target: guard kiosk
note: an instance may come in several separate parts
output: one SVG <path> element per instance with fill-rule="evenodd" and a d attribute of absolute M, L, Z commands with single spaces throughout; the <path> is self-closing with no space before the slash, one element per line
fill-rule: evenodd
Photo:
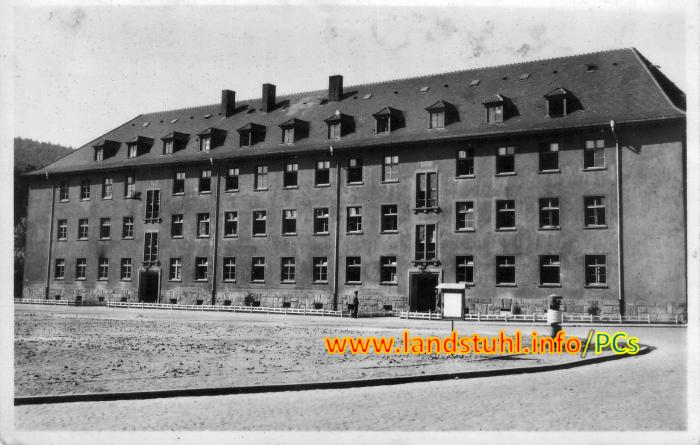
<path fill-rule="evenodd" d="M 465 311 L 466 283 L 440 283 L 436 288 L 438 291 L 441 304 L 442 314 L 442 319 L 452 321 L 452 325 L 454 328 L 454 320 L 463 320 Z"/>

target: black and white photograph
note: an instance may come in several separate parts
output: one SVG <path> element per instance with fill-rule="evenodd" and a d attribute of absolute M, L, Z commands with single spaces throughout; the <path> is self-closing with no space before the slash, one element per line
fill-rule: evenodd
<path fill-rule="evenodd" d="M 1 3 L 0 88 L 3 190 L 3 290 L 0 305 L 0 444 L 237 443 L 572 443 L 700 444 L 698 332 L 700 189 L 699 105 L 700 7 L 695 1 L 482 2 L 236 1 L 38 1 Z"/>

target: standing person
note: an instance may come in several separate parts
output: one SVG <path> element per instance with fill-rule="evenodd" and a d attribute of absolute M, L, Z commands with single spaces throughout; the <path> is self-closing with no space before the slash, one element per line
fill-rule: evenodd
<path fill-rule="evenodd" d="M 358 316 L 359 302 L 358 296 L 358 292 L 357 289 L 354 293 L 352 315 L 353 318 L 357 318 Z"/>

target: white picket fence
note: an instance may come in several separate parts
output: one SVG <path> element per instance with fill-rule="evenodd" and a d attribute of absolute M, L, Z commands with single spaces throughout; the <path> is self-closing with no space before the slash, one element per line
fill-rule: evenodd
<path fill-rule="evenodd" d="M 176 304 L 153 303 L 131 302 L 109 302 L 105 305 L 109 307 L 134 308 L 197 311 L 230 312 L 257 313 L 280 314 L 308 315 L 329 316 L 333 316 L 342 317 L 344 312 L 325 309 L 295 308 L 265 307 L 242 306 L 234 305 L 229 306 L 219 305 L 198 305 Z"/>
<path fill-rule="evenodd" d="M 563 314 L 563 322 L 599 323 L 601 322 L 626 323 L 671 323 L 678 324 L 682 322 L 681 317 L 677 315 L 655 314 L 653 317 L 649 314 L 637 316 L 605 315 L 596 316 L 590 315 L 569 315 Z M 464 315 L 464 320 L 469 321 L 492 321 L 515 322 L 546 322 L 547 318 L 547 313 L 510 315 L 508 314 L 482 314 L 478 313 L 474 314 L 469 313 Z M 400 311 L 398 314 L 400 318 L 439 320 L 442 318 L 440 313 L 432 312 L 416 312 Z"/>

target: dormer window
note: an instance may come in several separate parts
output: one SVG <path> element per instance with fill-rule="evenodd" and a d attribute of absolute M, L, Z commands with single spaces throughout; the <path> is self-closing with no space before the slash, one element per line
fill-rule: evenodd
<path fill-rule="evenodd" d="M 574 110 L 574 104 L 573 97 L 570 92 L 561 87 L 556 88 L 544 96 L 546 100 L 546 107 L 547 117 L 558 117 L 565 116 Z"/>
<path fill-rule="evenodd" d="M 250 123 L 242 127 L 237 130 L 239 134 L 240 138 L 240 147 L 250 147 L 254 145 L 259 142 L 263 141 L 265 136 L 265 126 L 253 123 Z"/>
<path fill-rule="evenodd" d="M 223 130 L 211 127 L 198 134 L 199 140 L 199 152 L 207 152 L 223 144 L 225 138 L 226 132 Z"/>
<path fill-rule="evenodd" d="M 489 98 L 482 102 L 484 104 L 486 112 L 486 123 L 499 123 L 504 121 L 505 117 L 505 107 L 506 99 L 499 94 L 497 94 Z"/>
<path fill-rule="evenodd" d="M 200 145 L 199 150 L 202 151 L 210 151 L 211 149 L 211 137 L 209 136 L 202 136 L 204 137 L 200 137 Z"/>
<path fill-rule="evenodd" d="M 184 149 L 186 145 L 189 136 L 187 134 L 176 132 L 172 132 L 167 135 L 161 139 L 163 142 L 163 154 L 172 154 L 179 150 Z"/>
<path fill-rule="evenodd" d="M 279 125 L 282 130 L 282 144 L 292 144 L 305 137 L 308 133 L 308 122 L 293 118 Z"/>
<path fill-rule="evenodd" d="M 107 140 L 104 140 L 93 146 L 94 150 L 94 161 L 100 162 L 114 155 L 117 151 L 120 145 L 119 142 Z"/>
<path fill-rule="evenodd" d="M 331 117 L 325 120 L 327 124 L 328 139 L 338 139 L 350 133 L 354 130 L 354 120 L 352 116 L 346 115 L 336 111 L 336 113 Z"/>
<path fill-rule="evenodd" d="M 376 121 L 376 134 L 387 134 L 403 126 L 403 119 L 402 112 L 388 106 L 373 115 Z"/>
<path fill-rule="evenodd" d="M 136 136 L 136 137 L 127 142 L 127 158 L 135 158 L 149 151 L 153 143 L 153 139 L 148 137 L 140 136 Z"/>
<path fill-rule="evenodd" d="M 426 108 L 429 114 L 429 129 L 436 129 L 445 128 L 445 126 L 450 124 L 454 119 L 456 115 L 456 111 L 453 105 L 447 102 L 441 100 Z"/>

